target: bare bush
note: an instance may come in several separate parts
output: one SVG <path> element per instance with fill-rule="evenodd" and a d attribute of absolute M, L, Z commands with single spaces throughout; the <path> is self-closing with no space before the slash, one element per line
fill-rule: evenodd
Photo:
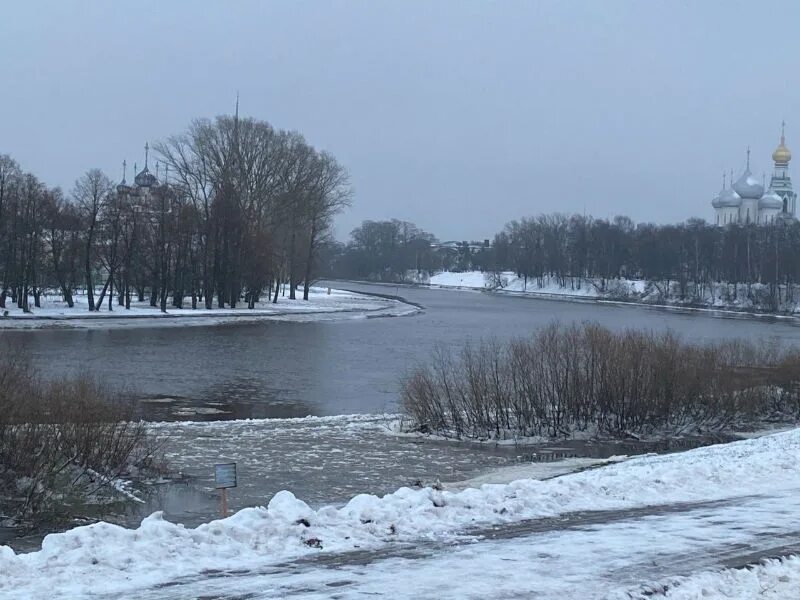
<path fill-rule="evenodd" d="M 518 339 L 504 345 L 494 341 L 466 345 L 457 356 L 445 348 L 437 349 L 429 364 L 419 366 L 403 381 L 402 404 L 422 430 L 461 437 L 542 436 L 555 437 L 588 430 L 616 436 L 665 430 L 680 431 L 690 428 L 721 429 L 732 424 L 763 419 L 788 419 L 800 417 L 800 355 L 771 342 L 757 344 L 739 340 L 705 345 L 688 344 L 674 334 L 630 330 L 616 333 L 592 323 L 566 326 L 555 323 L 527 339 Z"/>
<path fill-rule="evenodd" d="M 145 429 L 144 422 L 134 421 L 133 404 L 120 398 L 88 376 L 49 382 L 42 381 L 23 361 L 0 362 L 0 520 L 10 519 L 16 522 L 33 522 L 45 516 L 49 518 L 62 516 L 81 502 L 107 488 L 120 476 L 131 471 L 147 467 L 154 456 L 156 445 Z"/>

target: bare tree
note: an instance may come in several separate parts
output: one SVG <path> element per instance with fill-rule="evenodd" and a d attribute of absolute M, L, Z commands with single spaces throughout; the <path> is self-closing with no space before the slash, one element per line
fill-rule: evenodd
<path fill-rule="evenodd" d="M 94 287 L 93 272 L 96 265 L 97 255 L 96 243 L 99 217 L 112 192 L 112 183 L 106 175 L 98 169 L 91 169 L 76 181 L 73 192 L 73 196 L 80 210 L 86 230 L 84 252 L 84 274 L 89 312 L 97 310 L 94 300 Z"/>

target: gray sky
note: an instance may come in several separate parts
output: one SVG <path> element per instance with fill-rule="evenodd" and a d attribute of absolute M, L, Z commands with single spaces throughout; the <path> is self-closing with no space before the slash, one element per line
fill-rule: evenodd
<path fill-rule="evenodd" d="M 362 220 L 395 217 L 410 220 L 445 239 L 489 238 L 510 219 L 546 212 L 585 212 L 602 218 L 625 213 L 637 221 L 672 222 L 695 216 L 711 219 L 710 199 L 720 189 L 722 169 L 743 169 L 747 144 L 752 147 L 752 169 L 757 176 L 771 168 L 770 154 L 778 141 L 781 119 L 787 120 L 787 144 L 800 153 L 800 61 L 797 49 L 800 2 L 557 1 L 549 2 L 386 1 L 236 2 L 185 1 L 86 2 L 7 2 L 0 24 L 0 148 L 50 184 L 70 189 L 75 178 L 91 167 L 101 167 L 118 180 L 123 158 L 142 165 L 144 144 L 183 130 L 192 118 L 231 112 L 238 89 L 243 113 L 304 134 L 313 145 L 331 151 L 349 169 L 356 194 L 353 207 L 339 219 L 337 230 L 341 238 Z"/>

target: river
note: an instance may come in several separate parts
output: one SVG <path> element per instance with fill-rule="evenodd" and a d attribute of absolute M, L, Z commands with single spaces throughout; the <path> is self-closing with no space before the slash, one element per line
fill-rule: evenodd
<path fill-rule="evenodd" d="M 346 283 L 332 284 L 357 291 L 397 294 L 424 307 L 422 312 L 408 317 L 307 322 L 268 322 L 180 328 L 140 328 L 100 330 L 47 330 L 2 332 L 6 348 L 27 353 L 41 372 L 50 377 L 86 372 L 96 374 L 112 386 L 124 388 L 142 398 L 142 415 L 149 420 L 199 420 L 315 416 L 396 411 L 399 379 L 417 362 L 425 360 L 437 344 L 458 347 L 465 341 L 494 336 L 501 340 L 529 334 L 556 319 L 564 323 L 594 321 L 613 329 L 630 328 L 669 329 L 694 342 L 728 338 L 777 338 L 788 344 L 798 343 L 800 331 L 795 320 L 654 309 L 640 306 L 533 299 L 475 292 Z"/>
<path fill-rule="evenodd" d="M 466 443 L 442 443 L 386 435 L 380 417 L 357 420 L 256 421 L 202 425 L 199 421 L 397 412 L 399 378 L 418 361 L 424 361 L 437 344 L 453 346 L 491 336 L 502 340 L 529 334 L 558 318 L 562 323 L 594 321 L 611 328 L 671 329 L 693 342 L 738 337 L 750 339 L 775 338 L 792 345 L 800 339 L 794 320 L 652 309 L 639 306 L 545 300 L 463 291 L 336 283 L 356 291 L 399 295 L 424 307 L 420 313 L 406 317 L 305 322 L 265 322 L 204 327 L 3 331 L 6 348 L 28 354 L 39 370 L 50 378 L 87 371 L 135 394 L 145 419 L 174 422 L 154 426 L 164 445 L 165 458 L 175 476 L 166 483 L 143 490 L 147 500 L 95 515 L 133 526 L 153 510 L 163 510 L 167 518 L 193 526 L 217 516 L 218 497 L 213 484 L 213 464 L 229 459 L 239 463 L 240 486 L 230 494 L 233 509 L 265 503 L 277 491 L 288 488 L 311 504 L 340 503 L 360 492 L 385 494 L 405 485 L 463 481 L 495 469 L 557 459 L 678 450 L 687 446 L 618 443 L 562 443 L 557 447 L 489 447 Z M 14 539 L 16 532 L 0 530 L 0 539 L 25 549 L 36 548 L 41 538 L 41 530 L 26 539 Z M 687 443 L 709 443 L 714 438 Z"/>

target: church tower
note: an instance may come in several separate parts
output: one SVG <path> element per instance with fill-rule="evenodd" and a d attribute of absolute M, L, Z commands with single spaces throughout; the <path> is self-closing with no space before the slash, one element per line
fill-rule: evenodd
<path fill-rule="evenodd" d="M 791 152 L 785 144 L 785 121 L 782 125 L 780 143 L 773 153 L 774 169 L 771 179 L 770 188 L 783 200 L 783 207 L 781 216 L 785 218 L 789 217 L 794 218 L 796 214 L 796 200 L 797 194 L 793 191 L 791 179 L 789 175 L 788 168 L 791 157 Z"/>

